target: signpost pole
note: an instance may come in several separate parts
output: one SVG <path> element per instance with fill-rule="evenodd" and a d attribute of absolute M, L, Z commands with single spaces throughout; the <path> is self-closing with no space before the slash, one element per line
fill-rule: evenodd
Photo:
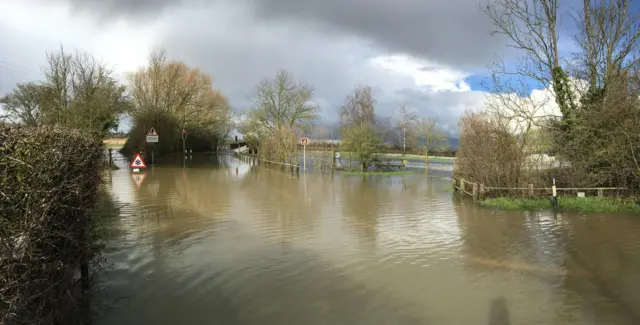
<path fill-rule="evenodd" d="M 149 130 L 146 135 L 146 141 L 147 143 L 151 143 L 152 149 L 151 161 L 151 165 L 154 165 L 155 161 L 155 150 L 156 144 L 159 140 L 159 136 L 154 127 L 152 126 Z"/>
<path fill-rule="evenodd" d="M 303 143 L 303 169 L 306 173 L 306 143 Z"/>

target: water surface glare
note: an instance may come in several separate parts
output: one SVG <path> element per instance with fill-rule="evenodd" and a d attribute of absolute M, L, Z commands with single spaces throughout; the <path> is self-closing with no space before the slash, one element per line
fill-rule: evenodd
<path fill-rule="evenodd" d="M 166 163 L 147 170 L 135 180 L 125 163 L 107 178 L 112 195 L 124 206 L 116 223 L 118 235 L 110 241 L 106 257 L 113 267 L 100 278 L 105 288 L 97 300 L 108 305 L 96 319 L 96 324 L 303 324 L 439 324 L 443 325 L 476 324 L 640 324 L 640 216 L 621 215 L 528 213 L 489 210 L 452 196 L 447 171 L 433 170 L 428 178 L 421 169 L 416 175 L 385 177 L 364 177 L 314 172 L 297 177 L 290 172 L 264 168 L 227 156 L 201 155 L 183 164 Z"/>

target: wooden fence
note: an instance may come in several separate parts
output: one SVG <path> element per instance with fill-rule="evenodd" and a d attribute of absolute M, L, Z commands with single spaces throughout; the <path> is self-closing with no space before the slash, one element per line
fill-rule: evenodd
<path fill-rule="evenodd" d="M 552 187 L 536 188 L 532 183 L 525 187 L 510 188 L 508 187 L 494 187 L 486 186 L 482 183 L 472 182 L 465 180 L 464 178 L 452 177 L 452 186 L 455 192 L 470 196 L 475 200 L 482 200 L 486 198 L 489 192 L 498 191 L 508 192 L 511 194 L 515 193 L 525 197 L 533 197 L 546 194 L 548 195 L 552 195 Z M 598 188 L 556 188 L 556 192 L 586 192 L 597 193 L 597 197 L 603 197 L 605 191 L 618 191 L 616 192 L 627 190 L 623 187 L 602 187 Z"/>

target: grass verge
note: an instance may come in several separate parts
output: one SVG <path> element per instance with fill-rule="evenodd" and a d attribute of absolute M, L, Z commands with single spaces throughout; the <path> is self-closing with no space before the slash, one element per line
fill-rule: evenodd
<path fill-rule="evenodd" d="M 454 162 L 457 158 L 453 157 L 429 156 L 428 159 L 429 162 Z M 402 158 L 402 154 L 389 153 L 384 153 L 386 154 L 379 154 L 380 157 L 385 158 L 395 158 L 400 159 Z M 405 154 L 405 159 L 421 160 L 424 161 L 424 155 Z"/>
<path fill-rule="evenodd" d="M 350 175 L 371 176 L 387 176 L 404 175 L 408 175 L 416 173 L 413 171 L 399 171 L 377 172 L 371 172 L 345 171 L 341 173 L 346 175 Z"/>
<path fill-rule="evenodd" d="M 627 212 L 640 213 L 640 206 L 633 201 L 615 198 L 587 197 L 582 198 L 566 196 L 560 196 L 558 199 L 558 211 L 569 212 Z M 510 198 L 503 197 L 499 198 L 491 198 L 479 202 L 480 205 L 487 207 L 508 210 L 520 210 L 537 211 L 541 210 L 552 209 L 552 201 L 550 197 L 530 198 Z"/>
<path fill-rule="evenodd" d="M 103 142 L 106 148 L 118 148 L 123 147 L 127 140 L 126 138 L 108 138 L 110 139 L 105 139 Z"/>
<path fill-rule="evenodd" d="M 307 150 L 306 153 L 307 157 L 331 157 L 332 153 L 331 151 L 326 151 L 326 152 L 314 150 Z M 429 162 L 455 162 L 456 157 L 430 156 L 429 157 Z M 395 153 L 378 153 L 377 156 L 381 158 L 386 158 L 401 159 L 403 154 Z M 405 159 L 419 160 L 424 161 L 424 155 L 405 154 Z M 341 155 L 343 160 L 349 159 L 350 152 L 346 151 L 339 151 Z M 298 151 L 299 154 L 302 155 L 302 151 Z M 353 158 L 357 157 L 354 154 Z"/>

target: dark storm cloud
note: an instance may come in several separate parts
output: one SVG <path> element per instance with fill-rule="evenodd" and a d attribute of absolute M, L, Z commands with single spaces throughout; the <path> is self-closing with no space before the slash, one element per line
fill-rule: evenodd
<path fill-rule="evenodd" d="M 491 23 L 480 10 L 481 0 L 337 0 L 235 0 L 235 4 L 241 3 L 250 6 L 257 20 L 268 21 L 285 21 L 292 22 L 291 28 L 295 28 L 295 22 L 316 23 L 332 33 L 340 33 L 354 35 L 373 41 L 383 51 L 409 53 L 442 63 L 454 64 L 461 68 L 470 69 L 484 68 L 492 59 L 494 52 L 504 44 L 504 39 L 489 34 L 492 29 Z M 123 17 L 132 19 L 153 17 L 179 9 L 225 2 L 224 0 L 58 0 L 56 1 L 69 1 L 77 9 L 91 12 L 99 16 Z"/>
<path fill-rule="evenodd" d="M 179 23 L 181 18 L 168 22 L 171 26 L 159 42 L 167 49 L 170 56 L 198 67 L 211 74 L 216 84 L 228 97 L 235 108 L 245 110 L 251 107 L 254 87 L 261 79 L 273 77 L 281 69 L 285 69 L 293 73 L 295 79 L 304 83 L 312 85 L 316 90 L 316 98 L 322 109 L 323 118 L 337 119 L 337 110 L 343 99 L 357 84 L 376 83 L 385 75 L 369 66 L 368 59 L 375 54 L 353 38 L 345 37 L 336 37 L 328 39 L 322 33 L 311 30 L 289 28 L 285 25 L 252 25 L 250 20 L 242 15 L 242 10 L 230 10 L 227 14 L 210 23 L 208 28 L 192 31 L 189 25 Z M 216 8 L 209 11 L 195 11 L 179 14 L 189 18 L 191 22 L 199 24 L 204 23 Z M 377 85 L 381 90 L 385 86 Z"/>
<path fill-rule="evenodd" d="M 318 1 L 314 3 L 303 0 L 309 7 L 294 4 L 288 9 L 276 10 L 277 6 L 285 6 L 284 0 L 262 0 L 272 5 L 258 4 L 253 0 L 240 0 L 234 3 L 212 0 L 154 1 L 147 6 L 139 1 L 55 0 L 60 1 L 74 1 L 75 15 L 83 18 L 90 17 L 139 23 L 140 28 L 157 22 L 153 43 L 166 49 L 170 58 L 178 59 L 211 75 L 215 81 L 215 87 L 220 88 L 237 110 L 246 110 L 252 106 L 252 95 L 255 84 L 265 77 L 273 77 L 279 69 L 288 69 L 297 80 L 313 85 L 316 89 L 316 98 L 322 109 L 323 122 L 331 123 L 338 119 L 338 108 L 357 85 L 369 85 L 373 87 L 378 99 L 377 114 L 383 117 L 393 117 L 400 104 L 406 104 L 422 115 L 435 119 L 444 127 L 455 132 L 456 120 L 466 101 L 478 100 L 481 95 L 471 92 L 433 92 L 418 88 L 412 76 L 386 71 L 373 65 L 370 59 L 385 53 L 385 47 L 389 52 L 408 51 L 419 52 L 430 60 L 460 63 L 449 66 L 458 69 L 479 63 L 478 49 L 471 49 L 471 41 L 477 41 L 479 28 L 464 26 L 471 18 L 457 20 L 461 26 L 439 19 L 439 15 L 455 15 L 455 6 L 432 4 L 429 10 L 418 2 L 401 1 L 394 7 L 383 1 L 371 2 L 358 10 L 355 0 L 345 0 L 340 7 L 332 0 Z M 478 11 L 476 2 L 468 0 L 462 12 Z M 437 74 L 437 68 L 430 66 L 422 71 Z M 440 22 L 450 24 L 443 27 L 434 26 Z M 463 32 L 468 27 L 473 37 Z M 424 11 L 422 17 L 415 12 Z M 489 46 L 480 46 L 486 50 Z"/>

